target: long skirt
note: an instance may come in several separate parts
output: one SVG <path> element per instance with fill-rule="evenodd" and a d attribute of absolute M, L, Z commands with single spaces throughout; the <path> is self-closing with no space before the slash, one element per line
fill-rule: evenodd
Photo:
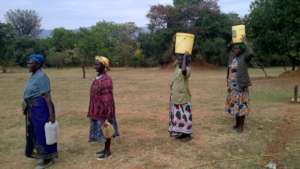
<path fill-rule="evenodd" d="M 233 89 L 228 92 L 225 103 L 225 112 L 226 112 L 234 116 L 243 116 L 248 115 L 250 111 L 249 104 L 249 94 L 248 89 L 244 91 Z"/>
<path fill-rule="evenodd" d="M 46 143 L 46 139 L 44 126 L 48 122 L 49 116 L 49 111 L 48 106 L 45 100 L 42 96 L 40 96 L 28 102 L 26 119 L 26 146 L 25 155 L 30 158 L 47 159 L 57 158 L 58 157 L 57 148 L 57 143 L 56 143 L 52 145 L 47 145 Z"/>
<path fill-rule="evenodd" d="M 98 120 L 90 119 L 90 125 L 89 138 L 89 142 L 97 142 L 104 143 L 106 139 L 105 138 L 102 131 L 101 126 L 102 125 L 100 120 Z M 115 117 L 108 121 L 113 125 L 114 129 L 115 133 L 114 133 L 113 137 L 116 137 L 120 135 L 119 132 L 117 121 Z"/>
<path fill-rule="evenodd" d="M 192 109 L 191 103 L 181 104 L 172 104 L 171 102 L 170 106 L 169 121 L 169 128 L 168 130 L 171 135 L 190 134 L 192 134 L 192 114 L 191 107 Z"/>

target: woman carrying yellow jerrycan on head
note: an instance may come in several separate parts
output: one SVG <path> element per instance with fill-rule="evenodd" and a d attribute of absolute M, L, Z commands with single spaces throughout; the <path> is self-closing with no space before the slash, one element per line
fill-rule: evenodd
<path fill-rule="evenodd" d="M 248 71 L 248 66 L 251 59 L 253 55 L 251 48 L 249 48 L 245 39 L 245 27 L 240 25 L 238 26 L 234 26 L 232 29 L 237 31 L 233 31 L 233 42 L 231 45 L 232 50 L 228 60 L 227 79 L 228 94 L 226 98 L 225 107 L 225 112 L 226 112 L 234 116 L 236 121 L 235 126 L 234 124 L 233 129 L 240 133 L 243 132 L 245 119 L 246 115 L 248 115 L 250 111 L 249 104 L 249 86 L 251 86 L 251 83 Z"/>
<path fill-rule="evenodd" d="M 182 33 L 177 33 L 176 36 L 175 54 L 176 60 L 177 65 L 172 79 L 170 87 L 171 91 L 169 107 L 169 129 L 168 129 L 170 136 L 180 139 L 186 138 L 190 139 L 192 132 L 192 115 L 191 108 L 192 110 L 191 99 L 191 94 L 189 88 L 189 79 L 191 75 L 191 69 L 190 67 L 191 63 L 191 59 L 190 55 L 192 54 L 193 45 L 194 41 L 194 35 L 190 34 Z"/>

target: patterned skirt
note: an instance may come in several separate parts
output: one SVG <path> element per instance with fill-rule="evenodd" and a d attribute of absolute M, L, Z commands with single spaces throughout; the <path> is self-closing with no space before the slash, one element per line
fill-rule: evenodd
<path fill-rule="evenodd" d="M 104 137 L 101 129 L 101 125 L 102 125 L 100 120 L 96 120 L 90 119 L 90 125 L 89 138 L 89 142 L 95 142 L 104 143 L 106 141 L 105 137 Z M 120 135 L 119 133 L 117 121 L 115 117 L 113 118 L 112 119 L 108 121 L 113 125 L 115 133 L 114 133 L 113 137 L 116 137 Z"/>
<path fill-rule="evenodd" d="M 234 89 L 228 92 L 225 103 L 225 112 L 226 112 L 234 116 L 243 116 L 248 115 L 250 111 L 249 104 L 249 94 L 248 89 L 244 91 L 241 91 Z"/>
<path fill-rule="evenodd" d="M 191 103 L 181 104 L 174 104 L 170 103 L 169 122 L 169 128 L 168 130 L 171 135 L 190 134 L 192 134 L 192 116 L 191 107 L 192 109 Z"/>

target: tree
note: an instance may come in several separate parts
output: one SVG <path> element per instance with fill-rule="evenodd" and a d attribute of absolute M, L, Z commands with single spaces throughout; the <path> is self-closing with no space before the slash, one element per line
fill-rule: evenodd
<path fill-rule="evenodd" d="M 227 44 L 231 41 L 231 26 L 235 24 L 241 24 L 242 20 L 238 16 L 238 14 L 233 13 L 225 14 L 221 12 L 216 0 L 174 0 L 173 2 L 174 6 L 166 5 L 155 5 L 151 7 L 147 16 L 151 22 L 148 26 L 151 32 L 147 34 L 141 34 L 140 39 L 141 47 L 146 58 L 154 58 L 161 63 L 166 63 L 170 61 L 170 56 L 174 50 L 174 36 L 176 32 L 186 32 L 195 34 L 196 38 L 193 53 L 196 58 L 205 59 L 214 64 L 223 65 L 227 62 L 224 58 Z"/>
<path fill-rule="evenodd" d="M 153 5 L 155 6 L 151 6 L 149 13 L 148 12 L 147 16 L 150 20 L 150 25 L 149 23 L 148 27 L 152 32 L 163 29 L 169 28 L 175 20 L 174 12 L 175 12 L 174 7 L 170 5 L 165 5 L 167 6 L 161 5 Z"/>
<path fill-rule="evenodd" d="M 253 44 L 254 48 L 259 54 L 265 56 L 269 56 L 261 59 L 270 62 L 269 57 L 281 59 L 279 60 L 283 61 L 289 59 L 292 64 L 293 70 L 295 70 L 297 60 L 300 64 L 300 58 L 299 54 L 300 50 L 300 1 L 294 0 L 287 0 L 283 1 L 279 0 L 255 0 L 250 7 L 251 11 L 247 19 L 248 36 L 253 40 Z"/>
<path fill-rule="evenodd" d="M 7 66 L 11 63 L 13 59 L 14 47 L 14 43 L 15 35 L 13 31 L 12 26 L 8 24 L 0 23 L 0 65 L 2 68 L 2 72 L 5 73 L 7 72 Z"/>
<path fill-rule="evenodd" d="M 79 37 L 78 43 L 77 45 L 79 53 L 81 60 L 80 58 L 82 70 L 83 75 L 82 78 L 85 79 L 86 75 L 85 67 L 86 67 L 88 60 L 90 60 L 91 57 L 95 56 L 96 52 L 95 53 L 96 47 L 95 38 L 92 34 L 91 31 L 85 28 L 80 28 L 78 35 Z"/>
<path fill-rule="evenodd" d="M 25 36 L 21 37 L 17 37 L 15 40 L 14 51 L 14 55 L 16 58 L 16 63 L 21 66 L 26 66 L 26 62 L 28 58 L 27 58 L 30 54 L 35 53 L 35 48 L 38 49 L 37 46 L 37 40 L 31 37 L 28 37 Z"/>
<path fill-rule="evenodd" d="M 55 50 L 53 47 L 51 50 L 50 48 L 49 54 L 47 58 L 47 65 L 52 66 L 53 66 L 59 69 L 59 68 L 63 68 L 64 64 L 65 54 L 64 52 L 59 52 L 55 51 Z"/>
<path fill-rule="evenodd" d="M 18 9 L 14 10 L 9 10 L 5 15 L 5 16 L 7 23 L 11 24 L 16 32 L 18 36 L 25 36 L 36 37 L 38 36 L 40 32 L 41 22 L 41 17 L 39 17 L 36 11 L 32 10 L 23 10 Z"/>
<path fill-rule="evenodd" d="M 63 51 L 69 49 L 73 49 L 75 47 L 76 41 L 76 33 L 70 30 L 69 30 L 62 28 L 57 28 L 53 30 L 52 35 L 52 46 L 55 47 L 56 51 L 62 52 Z"/>
<path fill-rule="evenodd" d="M 170 59 L 169 55 L 165 55 L 165 53 L 169 51 L 167 50 L 171 48 L 174 31 L 170 30 L 166 29 L 167 30 L 160 30 L 156 32 L 146 33 L 141 33 L 139 37 L 140 48 L 142 49 L 144 56 L 145 62 L 144 66 L 155 66 L 159 64 L 159 63 L 163 64 L 167 63 Z"/>
<path fill-rule="evenodd" d="M 102 55 L 108 57 L 113 65 L 118 66 L 129 66 L 131 61 L 134 56 L 134 53 L 137 45 L 136 44 L 138 32 L 139 30 L 134 23 L 130 23 L 118 24 L 112 22 L 108 22 L 102 21 L 93 26 L 88 29 L 80 29 L 78 36 L 78 41 L 77 45 L 81 58 L 82 67 L 83 73 L 83 77 L 85 77 L 85 66 L 93 62 L 96 55 Z"/>

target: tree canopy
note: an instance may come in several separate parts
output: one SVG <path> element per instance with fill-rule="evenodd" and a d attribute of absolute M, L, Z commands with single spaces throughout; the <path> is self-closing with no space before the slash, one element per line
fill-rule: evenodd
<path fill-rule="evenodd" d="M 296 63 L 300 61 L 299 51 L 300 47 L 300 1 L 294 0 L 287 0 L 283 1 L 279 0 L 255 0 L 251 5 L 251 10 L 249 15 L 247 18 L 247 25 L 249 38 L 252 40 L 255 51 L 261 55 L 268 56 L 268 61 L 271 62 L 276 59 L 283 62 L 286 60 L 290 59 L 293 65 L 293 69 L 295 69 Z"/>
<path fill-rule="evenodd" d="M 11 24 L 16 32 L 18 36 L 27 36 L 36 37 L 39 35 L 40 31 L 41 23 L 41 19 L 37 12 L 33 10 L 25 10 L 17 9 L 15 10 L 9 10 L 5 15 L 5 16 L 7 23 Z"/>
<path fill-rule="evenodd" d="M 148 28 L 139 28 L 133 22 L 123 23 L 117 23 L 105 21 L 100 21 L 89 27 L 70 30 L 63 28 L 55 28 L 52 32 L 51 36 L 43 39 L 38 37 L 41 27 L 41 17 L 33 10 L 9 10 L 5 15 L 6 23 L 0 23 L 0 61 L 3 71 L 9 64 L 14 63 L 25 67 L 27 56 L 33 53 L 41 53 L 47 57 L 47 66 L 61 67 L 68 66 L 86 66 L 92 64 L 96 55 L 103 55 L 108 57 L 114 66 L 156 66 L 171 63 L 174 52 L 174 35 L 178 32 L 192 33 L 196 36 L 193 52 L 193 59 L 203 59 L 212 64 L 219 65 L 226 65 L 228 53 L 227 46 L 232 41 L 231 28 L 233 25 L 246 24 L 247 38 L 260 60 L 266 65 L 278 65 L 293 64 L 293 70 L 300 61 L 299 51 L 300 43 L 300 1 L 294 0 L 255 0 L 251 5 L 249 14 L 244 19 L 235 13 L 223 13 L 218 5 L 217 0 L 173 0 L 173 5 L 162 5 L 160 4 L 151 6 L 147 14 L 149 21 Z"/>

